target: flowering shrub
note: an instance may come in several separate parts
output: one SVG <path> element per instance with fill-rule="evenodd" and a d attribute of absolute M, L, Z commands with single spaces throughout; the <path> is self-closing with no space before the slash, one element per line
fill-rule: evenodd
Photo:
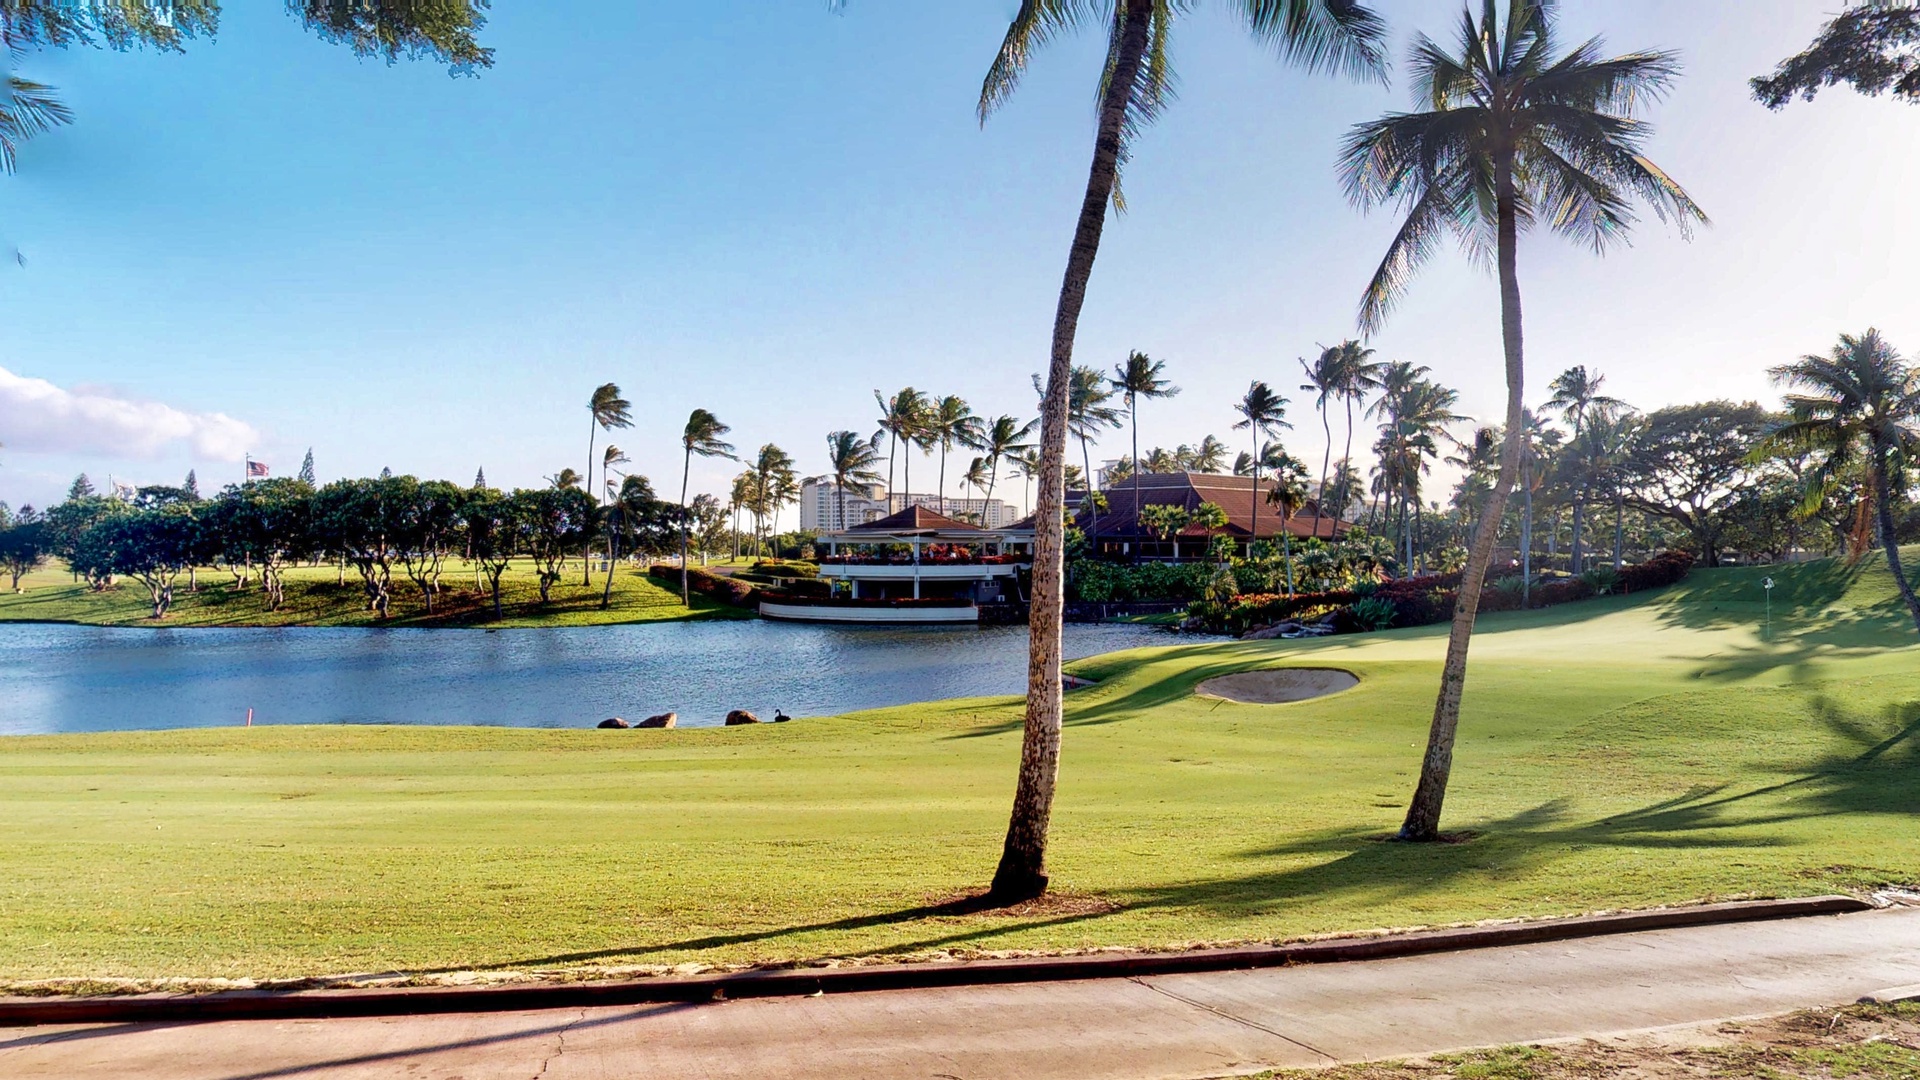
<path fill-rule="evenodd" d="M 752 583 L 736 580 L 696 567 L 689 567 L 688 572 L 689 590 L 733 606 L 756 607 L 758 602 L 758 590 Z M 681 572 L 681 567 L 664 564 L 655 564 L 649 567 L 649 576 L 671 582 L 677 587 Z"/>

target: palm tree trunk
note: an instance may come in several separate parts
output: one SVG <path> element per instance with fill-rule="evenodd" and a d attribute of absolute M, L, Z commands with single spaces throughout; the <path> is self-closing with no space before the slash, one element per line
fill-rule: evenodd
<path fill-rule="evenodd" d="M 1915 623 L 1916 630 L 1920 630 L 1920 598 L 1916 598 L 1915 590 L 1905 574 L 1896 537 L 1895 522 L 1893 518 L 1888 451 L 1885 441 L 1876 435 L 1873 441 L 1873 461 L 1872 465 L 1876 511 L 1881 540 L 1888 564 L 1901 597 Z"/>
<path fill-rule="evenodd" d="M 593 484 L 593 451 L 598 423 L 596 419 L 590 426 L 590 436 L 588 466 L 585 477 L 585 489 L 591 498 L 596 490 Z M 583 549 L 583 587 L 591 587 L 591 542 L 589 541 Z"/>
<path fill-rule="evenodd" d="M 1570 564 L 1571 572 L 1576 575 L 1581 574 L 1584 552 L 1583 536 L 1584 520 L 1583 484 L 1576 484 L 1573 494 L 1572 517 L 1572 531 L 1570 545 Z"/>
<path fill-rule="evenodd" d="M 690 468 L 691 446 L 684 449 L 683 464 L 683 481 L 680 499 L 680 553 L 682 596 L 683 607 L 690 607 L 690 587 L 688 561 L 689 535 L 689 525 L 686 512 Z"/>
<path fill-rule="evenodd" d="M 1521 566 L 1522 578 L 1523 608 L 1530 603 L 1533 531 L 1533 492 L 1530 468 L 1524 471 L 1522 479 L 1524 504 L 1522 522 Z"/>
<path fill-rule="evenodd" d="M 1044 894 L 1050 881 L 1045 857 L 1060 749 L 1063 706 L 1061 624 L 1063 599 L 1064 477 L 1068 388 L 1074 340 L 1117 172 L 1123 124 L 1149 34 L 1152 5 L 1130 3 L 1119 30 L 1119 44 L 1103 101 L 1092 163 L 1058 303 L 1041 422 L 1041 482 L 1038 497 L 1031 608 L 1027 702 L 1018 782 L 1003 851 L 989 894 L 999 903 L 1012 903 Z"/>
<path fill-rule="evenodd" d="M 1354 428 L 1353 415 L 1354 397 L 1346 394 L 1346 437 L 1343 452 L 1343 477 L 1358 474 L 1354 468 L 1351 453 L 1351 445 Z M 1351 493 L 1344 492 L 1345 486 L 1343 482 L 1344 502 L 1350 501 Z M 1338 509 L 1343 512 L 1346 508 L 1344 505 Z"/>
<path fill-rule="evenodd" d="M 1613 549 L 1613 567 L 1616 572 L 1623 567 L 1624 515 L 1623 494 L 1617 482 L 1615 486 L 1615 533 Z"/>
<path fill-rule="evenodd" d="M 1094 558 L 1099 557 L 1097 528 L 1098 524 L 1099 508 L 1095 498 L 1096 486 L 1090 462 L 1090 439 L 1082 435 L 1084 479 L 1086 484 L 1086 505 L 1088 513 L 1088 544 Z"/>
<path fill-rule="evenodd" d="M 1137 563 L 1139 559 L 1139 516 L 1142 509 L 1140 492 L 1141 488 L 1141 466 L 1138 449 L 1137 394 L 1130 395 L 1129 410 L 1132 425 L 1133 485 L 1133 501 L 1132 511 L 1135 521 L 1135 535 L 1133 542 L 1135 549 L 1133 561 Z"/>
<path fill-rule="evenodd" d="M 944 439 L 940 445 L 940 453 L 938 475 L 938 484 L 936 494 L 936 505 L 938 512 L 945 514 L 948 508 L 945 502 L 944 473 L 948 447 Z"/>
<path fill-rule="evenodd" d="M 610 515 L 607 539 L 609 562 L 604 579 L 603 596 L 600 606 L 601 610 L 607 610 L 610 606 L 610 597 L 614 576 L 614 563 L 617 558 L 618 527 L 613 524 L 613 520 Z M 682 561 L 684 567 L 685 552 L 683 531 Z"/>
<path fill-rule="evenodd" d="M 1253 546 L 1257 541 L 1258 508 L 1260 500 L 1260 484 L 1261 458 L 1260 429 L 1254 426 L 1251 515 L 1247 554 L 1248 559 L 1252 557 Z"/>
<path fill-rule="evenodd" d="M 1325 500 L 1330 466 L 1331 450 L 1330 418 L 1323 398 L 1319 404 L 1323 422 L 1323 430 L 1326 441 L 1326 450 L 1323 456 L 1323 467 L 1320 486 L 1315 500 L 1316 508 L 1314 519 L 1313 536 L 1318 539 L 1318 530 L 1322 515 L 1322 506 Z"/>
<path fill-rule="evenodd" d="M 1511 158 L 1502 156 L 1495 163 L 1498 260 L 1508 401 L 1506 427 L 1500 470 L 1475 537 L 1457 599 L 1442 676 L 1419 782 L 1398 838 L 1426 842 L 1439 839 L 1439 824 L 1450 773 L 1465 679 L 1468 650 L 1482 589 L 1493 551 L 1496 529 L 1519 467 L 1524 420 L 1524 352 L 1521 299 L 1517 274 L 1517 213 Z"/>

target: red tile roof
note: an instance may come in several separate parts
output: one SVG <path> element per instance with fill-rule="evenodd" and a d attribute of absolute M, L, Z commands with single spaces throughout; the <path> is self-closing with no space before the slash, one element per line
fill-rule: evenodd
<path fill-rule="evenodd" d="M 1190 512 L 1211 501 L 1227 513 L 1228 524 L 1220 533 L 1246 539 L 1252 525 L 1256 494 L 1251 477 L 1181 472 L 1139 475 L 1140 505 L 1170 504 Z M 1079 517 L 1080 528 L 1104 538 L 1151 536 L 1138 522 L 1138 510 L 1134 504 L 1134 480 L 1130 477 L 1103 490 L 1109 508 L 1090 523 L 1084 514 Z M 1273 483 L 1264 475 L 1260 480 L 1257 539 L 1277 538 L 1283 529 L 1296 538 L 1315 535 L 1314 504 L 1311 498 L 1283 524 L 1279 508 L 1265 502 Z M 1353 524 L 1322 514 L 1317 535 L 1327 540 L 1352 528 Z M 1199 535 L 1202 531 L 1192 526 L 1180 535 Z"/>
<path fill-rule="evenodd" d="M 884 517 L 853 526 L 845 531 L 852 532 L 869 532 L 898 534 L 925 531 L 936 531 L 944 533 L 961 532 L 980 532 L 985 531 L 972 524 L 945 516 L 917 504 Z"/>

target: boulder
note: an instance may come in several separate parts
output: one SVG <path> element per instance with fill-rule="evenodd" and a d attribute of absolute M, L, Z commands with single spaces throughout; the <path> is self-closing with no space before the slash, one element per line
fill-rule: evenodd
<path fill-rule="evenodd" d="M 615 717 L 604 720 L 597 725 L 598 728 L 605 729 L 625 729 L 634 726 L 622 718 Z"/>
<path fill-rule="evenodd" d="M 725 719 L 725 726 L 737 726 L 763 723 L 754 713 L 744 710 L 733 710 L 728 713 Z"/>
<path fill-rule="evenodd" d="M 1271 640 L 1296 635 L 1303 629 L 1299 623 L 1289 621 L 1251 630 L 1241 635 L 1242 640 Z"/>
<path fill-rule="evenodd" d="M 672 712 L 651 716 L 641 721 L 634 726 L 638 728 L 675 728 L 677 721 L 677 713 Z"/>

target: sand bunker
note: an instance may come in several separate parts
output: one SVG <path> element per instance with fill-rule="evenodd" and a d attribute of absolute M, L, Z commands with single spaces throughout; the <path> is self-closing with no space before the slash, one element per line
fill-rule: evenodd
<path fill-rule="evenodd" d="M 1359 684 L 1358 677 L 1344 670 L 1319 668 L 1292 668 L 1242 672 L 1213 678 L 1199 684 L 1196 691 L 1199 695 L 1241 703 L 1274 704 L 1301 701 L 1345 691 Z"/>

